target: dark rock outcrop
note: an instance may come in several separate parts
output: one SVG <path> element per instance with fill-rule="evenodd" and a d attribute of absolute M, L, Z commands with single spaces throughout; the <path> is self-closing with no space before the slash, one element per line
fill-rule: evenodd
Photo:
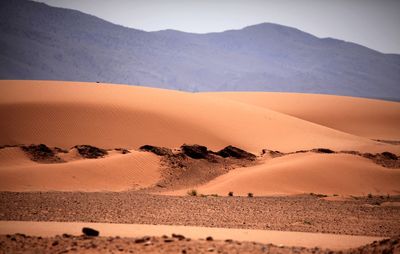
<path fill-rule="evenodd" d="M 77 145 L 73 147 L 76 148 L 81 156 L 85 158 L 93 159 L 97 158 L 102 157 L 108 154 L 108 153 L 106 150 L 92 146 L 88 145 Z"/>
<path fill-rule="evenodd" d="M 34 145 L 36 144 L 32 144 L 28 146 L 23 146 L 21 147 L 24 152 L 28 154 L 31 159 L 32 160 L 37 162 L 48 163 L 59 163 L 64 161 L 60 159 L 60 158 L 56 156 L 55 152 L 44 144 Z"/>
<path fill-rule="evenodd" d="M 393 160 L 397 160 L 398 158 L 395 154 L 388 152 L 384 152 L 380 154 L 386 159 Z"/>
<path fill-rule="evenodd" d="M 236 147 L 230 145 L 221 150 L 216 153 L 218 155 L 225 158 L 230 157 L 231 157 L 239 159 L 256 160 L 256 156 L 255 155 Z"/>
<path fill-rule="evenodd" d="M 146 151 L 151 152 L 157 155 L 162 156 L 171 155 L 173 154 L 171 149 L 163 147 L 159 147 L 150 145 L 144 145 L 139 148 L 139 149 L 143 151 Z"/>
<path fill-rule="evenodd" d="M 336 153 L 332 150 L 327 148 L 315 148 L 317 149 L 313 149 L 310 151 L 317 153 Z"/>
<path fill-rule="evenodd" d="M 196 159 L 207 159 L 209 156 L 209 152 L 207 148 L 207 147 L 195 144 L 193 145 L 189 145 L 185 144 L 181 146 L 182 152 L 184 154 L 191 158 Z"/>

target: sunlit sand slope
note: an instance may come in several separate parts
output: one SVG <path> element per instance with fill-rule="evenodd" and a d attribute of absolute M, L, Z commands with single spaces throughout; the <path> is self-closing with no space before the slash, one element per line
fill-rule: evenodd
<path fill-rule="evenodd" d="M 264 148 L 283 151 L 290 151 L 320 147 L 326 147 L 336 150 L 356 150 L 373 152 L 378 151 L 399 151 L 398 147 L 380 144 L 367 139 L 329 128 L 265 108 L 216 97 L 199 96 L 195 94 L 143 87 L 87 83 L 44 81 L 0 81 L 0 118 L 0 144 L 22 144 L 39 143 L 66 148 L 79 144 L 89 144 L 104 148 L 122 147 L 135 149 L 144 144 L 151 144 L 177 148 L 184 143 L 196 143 L 205 145 L 212 149 L 219 149 L 227 145 L 233 145 L 257 154 Z"/>
<path fill-rule="evenodd" d="M 284 93 L 260 92 L 223 92 L 221 93 L 206 93 L 202 95 L 215 96 L 222 98 L 226 98 L 252 105 L 256 105 L 261 107 L 270 109 L 335 129 L 356 135 L 374 139 L 393 140 L 400 141 L 400 103 L 378 100 L 340 96 L 312 94 Z"/>

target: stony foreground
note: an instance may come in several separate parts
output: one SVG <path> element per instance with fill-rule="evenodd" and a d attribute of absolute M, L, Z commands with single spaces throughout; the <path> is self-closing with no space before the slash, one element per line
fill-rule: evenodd
<path fill-rule="evenodd" d="M 180 197 L 156 195 L 130 192 L 114 193 L 67 193 L 63 192 L 43 193 L 22 193 L 0 192 L 0 220 L 41 221 L 84 222 L 176 225 L 256 229 L 313 232 L 391 237 L 400 234 L 400 206 L 390 206 L 386 204 L 398 204 L 400 197 L 371 197 L 353 198 L 346 201 L 327 201 L 317 194 L 287 197 L 212 197 L 190 196 Z"/>
<path fill-rule="evenodd" d="M 399 236 L 391 239 L 387 239 L 354 249 L 338 251 L 334 251 L 326 249 L 314 248 L 292 247 L 278 246 L 270 244 L 263 244 L 251 242 L 243 242 L 233 241 L 228 239 L 224 241 L 215 241 L 211 238 L 196 240 L 192 240 L 181 235 L 157 237 L 127 238 L 113 237 L 94 237 L 65 235 L 47 238 L 26 236 L 22 234 L 0 236 L 0 253 L 183 253 L 277 253 L 327 253 L 331 254 L 338 253 L 348 254 L 353 253 L 400 253 L 400 249 Z"/>

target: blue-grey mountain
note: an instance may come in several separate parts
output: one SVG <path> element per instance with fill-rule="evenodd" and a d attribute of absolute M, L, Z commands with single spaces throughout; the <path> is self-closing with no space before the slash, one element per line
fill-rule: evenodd
<path fill-rule="evenodd" d="M 266 23 L 218 33 L 194 34 L 170 30 L 147 32 L 117 25 L 78 11 L 51 7 L 41 3 L 23 0 L 1 0 L 0 5 L 0 79 L 39 79 L 106 82 L 139 85 L 191 91 L 271 91 L 321 93 L 400 100 L 400 55 L 392 54 L 384 54 L 356 44 L 329 38 L 319 38 L 296 29 L 274 24 Z"/>

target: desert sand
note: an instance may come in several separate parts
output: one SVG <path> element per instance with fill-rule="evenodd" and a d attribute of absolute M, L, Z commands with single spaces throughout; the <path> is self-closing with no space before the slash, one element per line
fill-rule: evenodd
<path fill-rule="evenodd" d="M 329 95 L 317 94 L 284 93 L 264 92 L 221 92 L 219 93 L 205 93 L 200 96 L 215 96 L 221 98 L 229 99 L 248 104 L 270 109 L 331 128 L 355 135 L 372 139 L 389 140 L 400 141 L 400 135 L 399 130 L 400 122 L 400 103 L 394 102 L 371 99 Z"/>
<path fill-rule="evenodd" d="M 14 81 L 2 80 L 0 84 L 0 192 L 2 203 L 0 220 L 133 223 L 256 229 L 270 229 L 359 235 L 364 236 L 395 237 L 399 229 L 400 208 L 397 204 L 400 191 L 400 103 L 329 95 L 269 93 L 191 93 L 145 87 L 97 83 L 53 81 Z M 140 149 L 143 145 L 154 145 L 166 153 Z M 88 156 L 77 150 L 83 145 L 93 153 Z M 0 237 L 7 247 L 12 238 Z M 220 152 L 229 145 L 234 150 Z M 188 144 L 191 151 L 185 151 L 183 144 Z M 193 198 L 187 195 L 191 190 L 195 190 Z M 313 207 L 317 212 L 307 211 L 307 207 Z M 330 243 L 346 244 L 345 240 Z M 34 227 L 26 224 L 25 231 Z M 351 219 L 339 224 L 343 218 Z M 255 196 L 247 198 L 248 192 Z M 262 221 L 268 218 L 273 222 Z M 228 197 L 230 191 L 234 197 Z"/>
<path fill-rule="evenodd" d="M 131 149 L 147 144 L 171 147 L 178 147 L 184 143 L 201 144 L 217 151 L 230 144 L 256 154 L 265 148 L 287 152 L 298 150 L 325 147 L 335 150 L 353 150 L 369 152 L 379 152 L 386 151 L 399 152 L 400 148 L 375 142 L 367 138 L 354 135 L 266 108 L 219 98 L 198 96 L 188 93 L 144 87 L 103 84 L 49 81 L 0 81 L 0 116 L 8 121 L 2 121 L 0 127 L 1 131 L 0 144 L 43 144 L 65 148 L 69 148 L 78 144 L 88 144 L 109 149 L 120 147 Z"/>
<path fill-rule="evenodd" d="M 63 156 L 71 160 L 64 163 L 43 164 L 31 161 L 21 149 L 14 147 L 8 148 L 0 149 L 0 159 L 5 158 L 0 164 L 0 189 L 4 191 L 124 191 L 147 187 L 156 184 L 160 178 L 159 163 L 159 158 L 153 154 L 134 151 L 128 154 L 112 154 L 104 158 L 92 159 L 71 159 L 74 150 Z"/>
<path fill-rule="evenodd" d="M 321 193 L 329 195 L 346 195 L 365 196 L 371 193 L 383 195 L 390 194 L 399 194 L 400 190 L 400 174 L 399 170 L 385 168 L 372 162 L 367 159 L 345 154 L 311 154 L 295 154 L 277 158 L 268 161 L 260 165 L 235 169 L 197 188 L 200 193 L 224 195 L 231 191 L 238 195 L 246 196 L 249 192 L 259 196 L 286 195 L 308 193 Z M 171 192 L 170 194 L 184 194 L 189 190 L 183 191 Z"/>
<path fill-rule="evenodd" d="M 155 236 L 171 235 L 179 232 L 186 237 L 194 239 L 204 239 L 212 235 L 215 240 L 224 240 L 229 239 L 237 241 L 257 242 L 266 244 L 270 243 L 278 245 L 305 247 L 311 248 L 314 247 L 337 250 L 362 246 L 374 241 L 384 240 L 380 237 L 340 235 L 315 233 L 304 233 L 280 231 L 264 230 L 231 229 L 221 228 L 200 227 L 180 226 L 158 225 L 126 224 L 92 223 L 54 222 L 48 222 L 0 221 L 0 235 L 22 233 L 34 236 L 45 236 L 49 237 L 64 234 L 79 235 L 83 227 L 95 228 L 99 230 L 102 236 L 123 237 L 140 237 L 147 234 Z"/>
<path fill-rule="evenodd" d="M 161 177 L 160 158 L 150 153 L 139 152 L 138 147 L 147 144 L 176 148 L 185 143 L 203 145 L 215 151 L 231 144 L 259 156 L 263 149 L 293 152 L 306 149 L 327 148 L 337 151 L 346 150 L 374 153 L 388 151 L 398 155 L 400 146 L 377 142 L 371 139 L 395 139 L 400 136 L 398 125 L 400 117 L 399 103 L 356 98 L 320 95 L 283 94 L 265 93 L 236 93 L 196 94 L 151 88 L 119 85 L 50 81 L 0 81 L 0 117 L 7 120 L 0 123 L 0 145 L 42 144 L 64 149 L 69 152 L 58 156 L 66 162 L 57 164 L 45 164 L 32 161 L 21 151 L 14 147 L 0 148 L 0 191 L 122 191 L 139 189 L 155 185 Z M 365 195 L 369 193 L 382 194 L 399 194 L 400 171 L 383 167 L 353 155 L 313 155 L 302 153 L 296 155 L 258 161 L 261 165 L 232 171 L 198 188 L 207 193 L 224 193 L 231 191 L 242 194 L 252 192 L 256 195 L 293 194 L 313 192 L 332 194 Z M 86 144 L 111 150 L 115 148 L 131 149 L 129 154 L 109 153 L 105 158 L 83 159 L 76 156 L 72 146 Z M 185 195 L 186 191 L 176 192 Z"/>

